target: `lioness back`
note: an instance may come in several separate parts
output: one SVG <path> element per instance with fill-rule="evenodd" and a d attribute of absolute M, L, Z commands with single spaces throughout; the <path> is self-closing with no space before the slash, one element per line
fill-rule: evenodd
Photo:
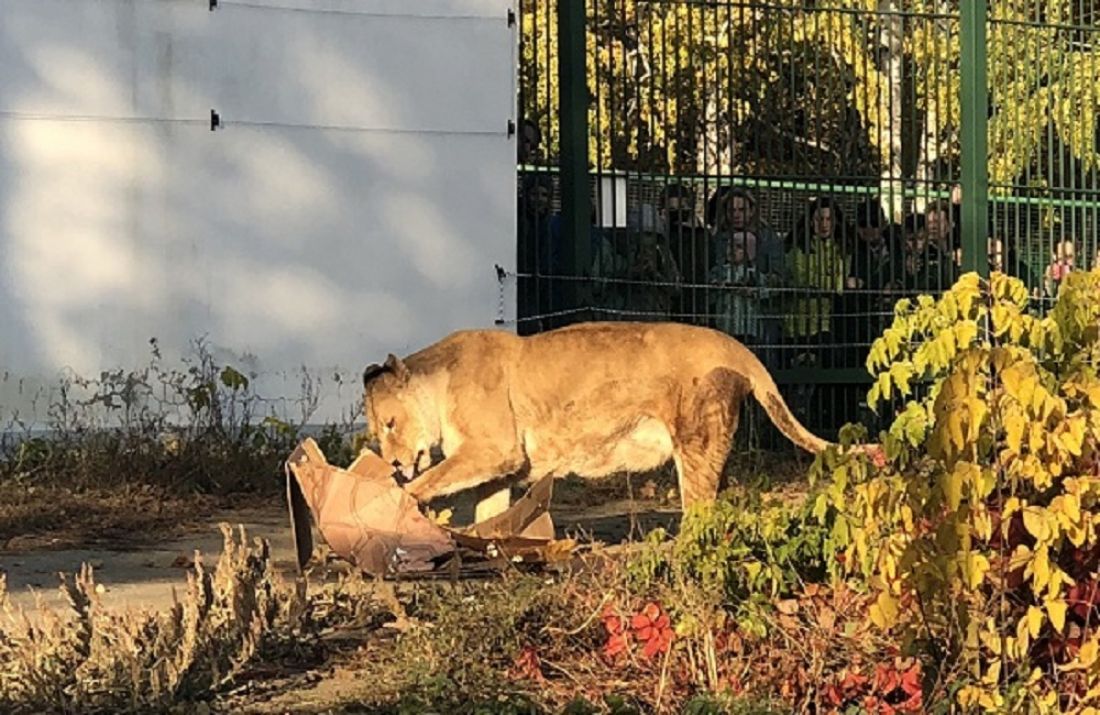
<path fill-rule="evenodd" d="M 611 322 L 581 324 L 497 344 L 510 354 L 508 374 L 492 374 L 492 381 L 503 379 L 516 420 L 517 433 L 530 464 L 531 476 L 578 474 L 600 476 L 622 471 L 637 471 L 658 468 L 674 457 L 674 433 L 693 385 L 716 368 L 729 363 L 730 352 L 742 347 L 727 336 L 709 329 L 677 324 Z M 496 342 L 496 338 L 486 338 L 485 346 Z"/>

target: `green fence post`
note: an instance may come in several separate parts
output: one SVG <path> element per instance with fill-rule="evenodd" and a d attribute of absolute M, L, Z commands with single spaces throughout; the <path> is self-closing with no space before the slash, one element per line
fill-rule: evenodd
<path fill-rule="evenodd" d="M 964 0 L 961 4 L 961 99 L 962 227 L 962 267 L 964 272 L 976 271 L 982 276 L 988 276 L 988 162 L 987 139 L 988 117 L 987 50 L 986 42 L 988 11 L 988 0 Z"/>
<path fill-rule="evenodd" d="M 586 0 L 559 0 L 557 16 L 559 45 L 558 62 L 559 96 L 561 223 L 561 250 L 565 267 L 573 277 L 586 275 L 590 264 L 590 188 L 588 172 L 588 92 L 586 72 Z M 581 308 L 582 294 L 580 281 L 570 281 L 564 291 L 569 309 Z"/>

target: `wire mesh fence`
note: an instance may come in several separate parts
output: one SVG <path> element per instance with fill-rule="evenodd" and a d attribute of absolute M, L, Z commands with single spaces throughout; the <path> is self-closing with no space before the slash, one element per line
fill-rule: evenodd
<path fill-rule="evenodd" d="M 969 6 L 946 0 L 592 0 L 559 6 L 557 0 L 521 0 L 518 270 L 516 323 L 523 335 L 583 320 L 677 320 L 724 330 L 755 349 L 807 426 L 831 436 L 847 421 L 883 424 L 862 406 L 868 375 L 863 367 L 870 342 L 888 325 L 897 299 L 944 290 L 975 260 L 1025 280 L 1037 311 L 1050 305 L 1065 274 L 1100 262 L 1100 122 L 1100 0 L 976 0 Z M 579 192 L 569 183 L 579 155 L 586 167 Z M 980 163 L 982 171 L 964 192 L 964 170 Z M 974 230 L 964 241 L 963 213 L 970 208 Z M 774 444 L 774 433 L 761 429 L 761 444 Z"/>

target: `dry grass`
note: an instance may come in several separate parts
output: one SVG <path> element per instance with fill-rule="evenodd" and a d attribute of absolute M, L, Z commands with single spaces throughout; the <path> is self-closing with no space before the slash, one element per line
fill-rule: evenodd
<path fill-rule="evenodd" d="M 33 621 L 7 604 L 0 587 L 0 601 L 4 601 L 4 621 L 0 633 L 0 710 L 13 713 L 79 712 L 83 713 L 151 711 L 182 701 L 206 699 L 227 684 L 263 650 L 282 638 L 291 638 L 305 621 L 305 583 L 284 584 L 272 567 L 267 543 L 259 540 L 247 547 L 243 530 L 236 539 L 227 525 L 223 525 L 224 551 L 213 571 L 204 568 L 198 553 L 183 596 L 167 613 L 109 611 L 102 606 L 91 569 L 85 565 L 75 578 L 64 578 L 61 589 L 71 608 L 63 614 L 41 609 Z"/>

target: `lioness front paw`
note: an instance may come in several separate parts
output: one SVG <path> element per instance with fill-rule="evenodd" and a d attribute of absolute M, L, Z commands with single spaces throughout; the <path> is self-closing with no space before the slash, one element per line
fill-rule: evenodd
<path fill-rule="evenodd" d="M 434 490 L 430 484 L 424 479 L 420 478 L 407 483 L 403 488 L 410 496 L 420 503 L 424 503 L 431 500 L 434 495 Z"/>

